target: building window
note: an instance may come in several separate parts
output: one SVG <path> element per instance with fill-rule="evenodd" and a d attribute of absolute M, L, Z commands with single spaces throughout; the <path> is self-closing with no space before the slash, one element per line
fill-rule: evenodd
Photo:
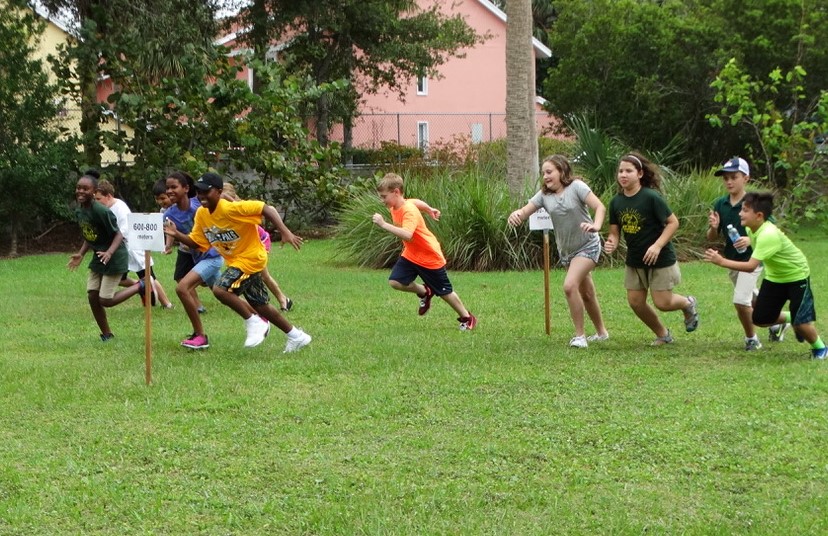
<path fill-rule="evenodd" d="M 482 123 L 471 123 L 471 142 L 476 144 L 483 142 L 483 136 L 484 132 Z"/>
<path fill-rule="evenodd" d="M 418 149 L 424 153 L 428 150 L 428 122 L 417 122 L 417 145 Z"/>
<path fill-rule="evenodd" d="M 428 95 L 428 79 L 424 76 L 418 77 L 417 88 L 417 95 Z"/>

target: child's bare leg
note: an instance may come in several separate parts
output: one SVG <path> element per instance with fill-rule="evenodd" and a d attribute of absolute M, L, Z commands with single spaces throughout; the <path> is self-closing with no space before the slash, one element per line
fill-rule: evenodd
<path fill-rule="evenodd" d="M 751 338 L 755 337 L 756 335 L 755 327 L 752 320 L 753 307 L 740 304 L 735 304 L 735 308 L 737 313 L 737 316 L 743 328 L 746 337 Z"/>
<path fill-rule="evenodd" d="M 90 307 L 94 318 L 102 334 L 107 334 L 111 333 L 105 309 L 102 305 L 100 300 L 99 291 L 91 290 L 87 294 Z"/>
<path fill-rule="evenodd" d="M 389 285 L 396 290 L 406 292 L 416 293 L 417 295 L 423 297 L 426 293 L 425 286 L 414 282 L 409 283 L 408 285 L 404 285 L 398 281 L 394 280 L 389 280 Z"/>
<path fill-rule="evenodd" d="M 692 304 L 687 297 L 674 293 L 670 290 L 666 290 L 662 291 L 651 291 L 653 303 L 658 310 L 665 312 L 684 310 Z"/>
<path fill-rule="evenodd" d="M 463 304 L 459 297 L 455 292 L 451 292 L 450 294 L 439 296 L 453 308 L 460 318 L 466 319 L 470 316 L 468 311 Z"/>
<path fill-rule="evenodd" d="M 587 274 L 586 278 L 581 282 L 580 293 L 584 303 L 584 307 L 595 329 L 597 334 L 602 335 L 609 333 L 604 323 L 593 280 L 591 274 Z"/>
<path fill-rule="evenodd" d="M 595 265 L 591 260 L 581 257 L 575 257 L 571 262 L 567 270 L 563 286 L 565 297 L 567 301 L 576 336 L 584 336 L 584 316 L 585 304 L 581 292 L 581 285 L 588 276 L 590 271 Z"/>
<path fill-rule="evenodd" d="M 262 273 L 262 278 L 265 284 L 268 289 L 279 303 L 282 309 L 287 309 L 287 298 L 280 288 L 278 284 L 266 268 Z"/>
<path fill-rule="evenodd" d="M 276 308 L 269 304 L 265 304 L 263 305 L 251 306 L 255 313 L 256 313 L 263 318 L 269 321 L 285 333 L 290 332 L 293 328 L 293 326 Z"/>
<path fill-rule="evenodd" d="M 190 271 L 176 284 L 176 292 L 192 325 L 195 335 L 205 335 L 202 321 L 198 312 L 198 308 L 200 304 L 195 290 L 203 281 L 197 272 Z"/>
<path fill-rule="evenodd" d="M 628 288 L 627 293 L 628 303 L 633 311 L 640 320 L 658 337 L 663 337 L 667 335 L 667 329 L 660 321 L 655 311 L 647 302 L 647 290 L 629 290 Z"/>
<path fill-rule="evenodd" d="M 796 334 L 803 338 L 810 344 L 816 342 L 819 337 L 818 333 L 812 322 L 805 324 L 792 325 Z"/>
<path fill-rule="evenodd" d="M 118 292 L 111 298 L 100 298 L 100 304 L 104 307 L 113 307 L 125 301 L 135 295 L 140 293 L 140 285 L 137 283 Z"/>
<path fill-rule="evenodd" d="M 171 306 L 172 304 L 167 295 L 162 285 L 159 280 L 153 278 L 152 281 L 154 291 L 156 294 L 161 305 L 166 308 Z"/>

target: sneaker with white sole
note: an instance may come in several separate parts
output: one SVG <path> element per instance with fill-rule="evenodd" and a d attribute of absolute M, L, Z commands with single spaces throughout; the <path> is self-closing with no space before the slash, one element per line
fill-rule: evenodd
<path fill-rule="evenodd" d="M 306 346 L 312 341 L 312 337 L 308 334 L 300 330 L 300 332 L 297 336 L 292 338 L 288 337 L 286 345 L 283 353 L 291 353 L 297 351 Z"/>
<path fill-rule="evenodd" d="M 582 335 L 580 336 L 576 336 L 571 339 L 569 343 L 569 347 L 582 348 L 587 348 L 588 346 L 587 338 Z"/>
<path fill-rule="evenodd" d="M 262 343 L 269 332 L 270 328 L 270 323 L 257 315 L 253 315 L 246 321 L 246 327 L 247 335 L 244 346 L 247 348 L 255 347 Z"/>
<path fill-rule="evenodd" d="M 209 347 L 208 337 L 204 334 L 197 334 L 193 333 L 190 337 L 180 342 L 181 346 L 192 349 L 204 349 Z"/>
<path fill-rule="evenodd" d="M 754 351 L 762 349 L 762 345 L 758 338 L 749 338 L 745 340 L 745 351 Z"/>
<path fill-rule="evenodd" d="M 828 347 L 822 347 L 824 348 L 816 349 L 811 349 L 812 357 L 814 359 L 821 360 L 825 360 L 828 355 Z"/>
<path fill-rule="evenodd" d="M 431 304 L 432 299 L 435 295 L 432 289 L 428 285 L 424 285 L 425 291 L 425 295 L 419 298 L 419 302 L 418 315 L 423 316 L 429 311 Z"/>
<path fill-rule="evenodd" d="M 785 332 L 790 326 L 790 324 L 786 322 L 782 323 L 773 325 L 768 328 L 768 337 L 770 342 L 782 342 L 784 339 Z"/>
<path fill-rule="evenodd" d="M 473 314 L 469 313 L 469 316 L 465 318 L 458 318 L 459 326 L 460 331 L 469 331 L 473 330 L 476 326 L 477 322 L 477 318 Z"/>
<path fill-rule="evenodd" d="M 697 302 L 696 298 L 692 296 L 687 297 L 689 304 L 683 311 L 685 318 L 684 322 L 687 332 L 692 332 L 697 329 L 699 321 L 699 315 L 697 311 Z"/>
<path fill-rule="evenodd" d="M 605 341 L 609 339 L 610 337 L 608 331 L 607 333 L 601 334 L 594 334 L 587 337 L 586 340 L 589 342 L 596 342 Z"/>

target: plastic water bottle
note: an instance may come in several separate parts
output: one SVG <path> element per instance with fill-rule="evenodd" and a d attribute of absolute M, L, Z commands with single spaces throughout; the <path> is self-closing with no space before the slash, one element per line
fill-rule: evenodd
<path fill-rule="evenodd" d="M 741 237 L 738 231 L 731 223 L 727 227 L 727 233 L 729 238 L 735 247 L 735 242 Z M 740 248 L 736 247 L 737 253 L 744 253 L 747 248 L 745 247 Z"/>

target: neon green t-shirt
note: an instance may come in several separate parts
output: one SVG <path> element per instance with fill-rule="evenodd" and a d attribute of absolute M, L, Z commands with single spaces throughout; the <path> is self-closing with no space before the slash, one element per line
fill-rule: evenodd
<path fill-rule="evenodd" d="M 764 278 L 774 283 L 788 283 L 803 280 L 809 276 L 810 270 L 806 257 L 778 227 L 770 221 L 766 221 L 754 232 L 747 228 L 747 233 L 753 249 L 752 257 L 762 262 L 764 266 Z"/>

